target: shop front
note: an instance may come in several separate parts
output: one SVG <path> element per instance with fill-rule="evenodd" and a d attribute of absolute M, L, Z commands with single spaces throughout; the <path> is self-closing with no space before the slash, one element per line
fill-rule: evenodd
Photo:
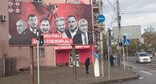
<path fill-rule="evenodd" d="M 73 60 L 72 51 L 72 47 L 70 46 L 58 46 L 53 48 L 56 50 L 56 66 L 67 66 L 72 67 L 73 65 Z M 76 45 L 75 47 L 76 49 L 75 50 L 76 64 L 77 67 L 82 66 L 83 66 L 83 65 L 85 61 L 86 57 L 91 56 L 91 54 L 90 54 L 92 51 L 93 47 L 90 45 Z"/>

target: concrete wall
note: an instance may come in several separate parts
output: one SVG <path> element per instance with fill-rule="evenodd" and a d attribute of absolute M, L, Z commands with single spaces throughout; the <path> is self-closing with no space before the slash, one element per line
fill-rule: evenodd
<path fill-rule="evenodd" d="M 30 51 L 30 47 L 10 47 L 9 50 L 9 57 L 15 57 L 17 61 L 17 69 L 29 67 L 31 63 Z M 56 65 L 55 51 L 52 46 L 44 46 L 46 47 L 41 47 L 45 49 L 45 55 L 44 57 L 40 57 L 40 65 L 42 66 L 51 67 L 55 67 Z M 34 54 L 33 52 L 34 59 L 34 63 L 36 66 L 37 62 L 36 60 L 37 58 L 36 47 L 33 47 Z"/>
<path fill-rule="evenodd" d="M 9 46 L 8 42 L 9 36 L 9 30 L 8 25 L 9 20 L 8 15 L 9 17 L 8 12 L 8 1 L 10 0 L 1 0 L 0 7 L 0 16 L 1 14 L 6 15 L 7 19 L 7 21 L 5 22 L 1 22 L 0 20 L 0 59 L 4 57 L 4 56 L 9 57 L 15 57 L 17 61 L 17 67 L 18 69 L 28 67 L 30 66 L 30 60 L 31 62 L 30 55 L 30 49 L 29 47 L 19 46 Z M 56 51 L 54 50 L 52 46 L 46 46 L 45 49 L 45 57 L 41 58 L 41 64 L 42 62 L 41 66 L 56 66 L 56 59 L 55 54 L 56 56 Z M 61 3 L 65 3 L 66 0 L 43 0 L 44 2 Z M 14 1 L 18 1 L 31 2 L 35 0 L 16 0 Z M 91 1 L 89 0 L 81 0 L 85 2 L 85 3 L 89 3 Z M 34 56 L 36 56 L 35 50 L 37 49 L 35 47 L 34 49 Z"/>
<path fill-rule="evenodd" d="M 7 56 L 11 57 L 15 57 L 16 59 L 17 65 L 17 69 L 28 67 L 30 66 L 30 48 L 28 47 L 10 47 L 9 50 L 9 55 Z"/>
<path fill-rule="evenodd" d="M 40 60 L 41 66 L 52 67 L 54 66 L 55 68 L 56 64 L 55 51 L 52 46 L 46 46 L 45 48 L 44 46 L 45 52 L 45 57 L 41 57 Z"/>
<path fill-rule="evenodd" d="M 0 21 L 0 58 L 1 58 L 8 55 L 8 47 L 9 49 L 8 42 L 9 35 L 8 32 L 8 7 L 7 3 L 8 5 L 8 0 L 1 0 L 0 9 L 0 16 L 2 14 L 6 16 L 7 17 L 7 21 L 5 22 Z"/>

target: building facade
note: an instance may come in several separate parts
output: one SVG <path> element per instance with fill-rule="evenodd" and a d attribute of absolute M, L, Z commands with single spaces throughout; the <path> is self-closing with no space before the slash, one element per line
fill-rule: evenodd
<path fill-rule="evenodd" d="M 95 52 L 94 47 L 94 43 L 95 45 L 96 41 L 94 37 L 93 30 L 95 26 L 94 25 L 93 13 L 94 13 L 92 2 L 96 2 L 96 5 L 98 1 L 84 0 L 78 1 L 80 0 L 35 0 L 36 1 L 40 1 L 39 3 L 35 3 L 34 0 L 11 0 L 5 1 L 7 0 L 2 0 L 1 6 L 0 4 L 1 17 L 5 16 L 4 21 L 1 19 L 0 24 L 0 59 L 8 57 L 12 57 L 16 59 L 17 69 L 25 68 L 30 66 L 31 64 L 31 54 L 33 54 L 35 65 L 36 63 L 36 53 L 37 49 L 36 44 L 32 45 L 33 42 L 29 43 L 28 38 L 30 34 L 26 35 L 27 33 L 28 32 L 21 33 L 19 32 L 23 30 L 22 29 L 18 29 L 18 21 L 21 22 L 24 20 L 26 24 L 26 29 L 30 30 L 31 26 L 31 24 L 29 21 L 28 16 L 32 14 L 35 14 L 38 20 L 37 24 L 38 22 L 37 28 L 39 28 L 41 33 L 42 32 L 41 27 L 44 26 L 40 24 L 42 24 L 41 19 L 46 18 L 49 20 L 50 25 L 49 34 L 43 34 L 45 38 L 47 36 L 45 35 L 49 35 L 52 37 L 45 39 L 45 44 L 42 46 L 40 46 L 40 65 L 43 66 L 51 67 L 62 66 L 73 66 L 72 47 L 73 43 L 75 45 L 76 53 L 77 66 L 81 66 L 85 62 L 85 58 L 89 56 L 92 56 L 91 52 Z M 84 44 L 83 40 L 82 43 L 75 43 L 78 41 L 73 41 L 74 37 L 69 37 L 63 38 L 63 35 L 60 35 L 58 31 L 57 32 L 56 22 L 55 20 L 60 17 L 63 17 L 65 21 L 65 26 L 66 30 L 71 29 L 69 28 L 69 24 L 68 17 L 69 15 L 73 15 L 76 16 L 77 22 L 77 26 L 81 18 L 82 19 L 86 19 L 88 22 L 88 30 L 91 34 L 88 33 L 88 41 L 87 39 L 88 44 Z M 91 43 L 90 42 L 89 36 L 92 36 Z M 35 37 L 31 37 L 34 39 L 36 38 L 36 34 L 35 33 Z M 31 46 L 33 46 L 33 50 L 31 50 Z M 96 13 L 98 13 L 97 9 L 96 11 L 95 9 Z M 26 39 L 25 38 L 24 40 L 25 36 L 27 36 Z M 34 24 L 32 23 L 32 25 L 36 25 Z M 47 29 L 43 29 L 43 31 L 45 30 Z M 46 20 L 45 23 L 46 25 Z M 9 40 L 12 39 L 14 40 Z"/>

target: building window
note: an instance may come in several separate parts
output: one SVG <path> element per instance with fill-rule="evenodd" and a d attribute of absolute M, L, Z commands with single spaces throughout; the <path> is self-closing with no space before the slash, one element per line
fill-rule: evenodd
<path fill-rule="evenodd" d="M 34 2 L 42 2 L 42 0 L 34 0 Z"/>
<path fill-rule="evenodd" d="M 44 48 L 40 48 L 39 50 L 40 54 L 39 52 L 40 57 L 45 57 L 45 49 Z"/>
<path fill-rule="evenodd" d="M 39 56 L 41 57 L 45 57 L 45 49 L 43 48 L 39 48 Z M 36 50 L 37 52 L 37 47 Z"/>

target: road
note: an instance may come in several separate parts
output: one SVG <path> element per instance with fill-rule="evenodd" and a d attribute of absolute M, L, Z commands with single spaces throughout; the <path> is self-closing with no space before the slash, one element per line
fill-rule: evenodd
<path fill-rule="evenodd" d="M 129 57 L 128 60 L 127 64 L 133 67 L 136 72 L 138 72 L 140 76 L 139 79 L 125 81 L 121 81 L 116 83 L 110 83 L 113 84 L 156 84 L 156 57 L 153 57 L 152 59 L 152 63 L 146 63 L 140 64 L 136 63 L 135 58 L 136 57 Z"/>

